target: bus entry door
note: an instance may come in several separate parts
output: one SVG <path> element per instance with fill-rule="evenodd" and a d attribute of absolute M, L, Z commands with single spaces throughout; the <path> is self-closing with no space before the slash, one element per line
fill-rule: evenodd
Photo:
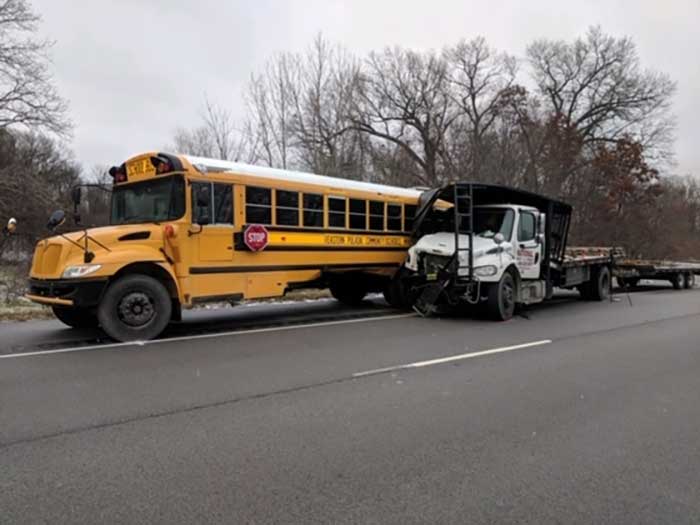
<path fill-rule="evenodd" d="M 228 184 L 201 182 L 192 182 L 192 222 L 201 226 L 201 232 L 195 236 L 196 254 L 196 259 L 202 262 L 233 262 L 233 252 L 234 238 L 232 186 Z"/>

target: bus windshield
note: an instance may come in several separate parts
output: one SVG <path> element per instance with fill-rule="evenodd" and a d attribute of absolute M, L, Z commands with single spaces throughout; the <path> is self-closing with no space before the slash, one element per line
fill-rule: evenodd
<path fill-rule="evenodd" d="M 174 220 L 183 216 L 185 211 L 185 202 L 184 179 L 179 175 L 165 177 L 117 186 L 113 190 L 112 197 L 110 225 L 116 225 Z"/>

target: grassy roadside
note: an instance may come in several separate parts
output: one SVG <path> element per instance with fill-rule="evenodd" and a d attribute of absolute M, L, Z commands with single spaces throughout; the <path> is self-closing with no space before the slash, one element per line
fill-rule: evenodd
<path fill-rule="evenodd" d="M 21 298 L 0 304 L 0 322 L 11 322 L 50 319 L 54 318 L 53 314 L 50 308 L 39 305 L 25 299 Z M 246 301 L 245 304 L 266 303 L 289 302 L 295 301 L 302 302 L 328 298 L 332 297 L 327 290 L 297 290 L 289 293 L 285 297 L 272 298 L 261 300 Z M 230 308 L 230 306 L 224 303 L 220 304 L 204 304 L 200 308 L 213 309 Z"/>
<path fill-rule="evenodd" d="M 20 299 L 7 303 L 0 304 L 0 322 L 5 321 L 24 321 L 45 319 L 49 319 L 53 318 L 53 314 L 50 308 L 26 301 Z"/>

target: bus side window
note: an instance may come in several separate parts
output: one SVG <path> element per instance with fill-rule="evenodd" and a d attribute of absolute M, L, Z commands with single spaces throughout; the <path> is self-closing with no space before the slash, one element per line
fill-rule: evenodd
<path fill-rule="evenodd" d="M 271 189 L 267 188 L 246 186 L 246 223 L 251 224 L 255 223 L 262 224 L 271 224 L 272 220 L 271 197 Z"/>
<path fill-rule="evenodd" d="M 346 228 L 346 215 L 347 199 L 344 197 L 328 197 L 328 223 L 329 227 L 340 228 Z"/>
<path fill-rule="evenodd" d="M 380 201 L 370 201 L 370 210 L 369 208 L 370 216 L 370 230 L 376 230 L 380 231 L 384 230 L 384 202 Z"/>
<path fill-rule="evenodd" d="M 214 205 L 214 222 L 218 224 L 233 224 L 233 211 L 232 186 L 227 184 L 213 183 Z"/>
<path fill-rule="evenodd" d="M 212 218 L 211 183 L 193 182 L 192 185 L 192 221 L 194 224 L 205 225 L 210 224 Z"/>
<path fill-rule="evenodd" d="M 401 204 L 387 204 L 387 229 L 391 231 L 401 231 L 402 221 L 402 208 Z"/>
<path fill-rule="evenodd" d="M 286 226 L 299 226 L 299 193 L 290 191 L 276 190 L 276 224 Z"/>
<path fill-rule="evenodd" d="M 303 227 L 314 227 L 321 228 L 324 226 L 323 221 L 323 196 L 319 194 L 303 194 Z"/>
<path fill-rule="evenodd" d="M 367 213 L 366 212 L 367 204 L 365 200 L 354 199 L 350 199 L 349 206 L 349 211 L 350 229 L 364 230 L 367 229 L 366 220 Z"/>

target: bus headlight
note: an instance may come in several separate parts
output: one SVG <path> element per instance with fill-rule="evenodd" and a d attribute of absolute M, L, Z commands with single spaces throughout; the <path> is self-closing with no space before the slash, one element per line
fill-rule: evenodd
<path fill-rule="evenodd" d="M 91 274 L 95 272 L 101 268 L 101 264 L 88 264 L 84 265 L 80 265 L 70 266 L 65 269 L 62 275 L 63 278 L 78 278 L 86 276 Z"/>
<path fill-rule="evenodd" d="M 492 276 L 496 274 L 498 270 L 495 265 L 489 265 L 485 266 L 478 267 L 474 269 L 474 274 L 480 277 L 488 277 Z"/>

